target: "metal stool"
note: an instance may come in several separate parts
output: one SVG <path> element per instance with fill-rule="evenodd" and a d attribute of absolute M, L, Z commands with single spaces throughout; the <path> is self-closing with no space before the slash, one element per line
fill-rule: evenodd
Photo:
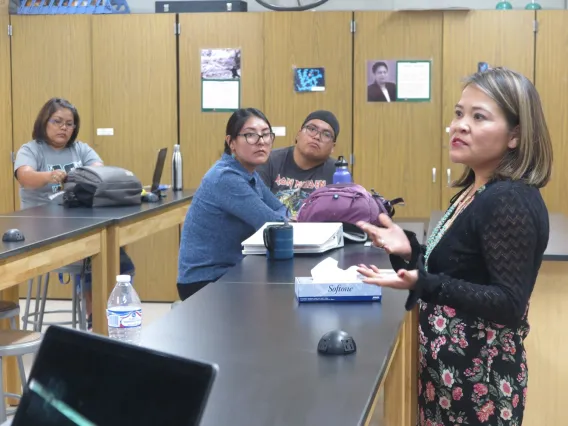
<path fill-rule="evenodd" d="M 30 331 L 18 330 L 0 330 L 0 384 L 3 384 L 3 375 L 2 366 L 3 358 L 7 356 L 17 356 L 20 376 L 23 388 L 26 382 L 26 377 L 22 357 L 23 355 L 37 352 L 41 342 L 42 336 L 40 333 Z M 5 422 L 8 416 L 15 412 L 15 409 L 7 410 L 5 398 L 10 397 L 19 399 L 22 395 L 4 392 L 3 385 L 0 388 L 0 423 Z"/>
<path fill-rule="evenodd" d="M 84 296 L 84 292 L 82 276 L 84 275 L 85 262 L 79 262 L 60 268 L 53 272 L 63 274 L 68 274 L 73 277 L 72 306 L 72 310 L 58 310 L 46 311 L 45 306 L 47 299 L 47 294 L 49 283 L 49 273 L 36 278 L 37 282 L 34 311 L 30 313 L 31 296 L 33 289 L 33 279 L 29 280 L 24 314 L 22 318 L 23 325 L 22 329 L 27 330 L 28 323 L 32 323 L 34 331 L 41 332 L 43 325 L 51 325 L 56 324 L 63 325 L 67 325 L 71 324 L 73 328 L 77 328 L 78 321 L 80 330 L 87 330 L 86 307 L 86 302 Z M 57 322 L 44 322 L 44 315 L 58 313 L 70 313 L 73 315 L 71 321 Z M 77 295 L 77 287 L 81 288 Z"/>

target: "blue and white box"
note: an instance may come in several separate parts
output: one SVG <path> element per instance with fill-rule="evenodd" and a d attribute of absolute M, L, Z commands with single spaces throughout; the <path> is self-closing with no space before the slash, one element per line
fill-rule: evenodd
<path fill-rule="evenodd" d="M 363 283 L 362 281 L 344 282 L 314 282 L 313 277 L 296 277 L 295 282 L 295 294 L 299 302 L 377 302 L 381 301 L 382 297 L 381 287 L 376 285 Z"/>
<path fill-rule="evenodd" d="M 382 300 L 382 287 L 372 284 L 367 284 L 362 281 L 365 277 L 357 272 L 357 266 L 352 266 L 344 270 L 338 267 L 338 261 L 330 257 L 328 257 L 316 265 L 311 271 L 311 277 L 295 277 L 295 293 L 299 302 L 335 302 L 342 301 L 349 302 L 358 301 L 373 302 Z M 381 275 L 395 274 L 395 271 L 391 269 L 383 269 L 379 271 Z"/>

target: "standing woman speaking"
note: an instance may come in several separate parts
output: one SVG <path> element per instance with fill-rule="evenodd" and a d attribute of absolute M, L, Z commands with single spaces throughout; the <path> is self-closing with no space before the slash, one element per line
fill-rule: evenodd
<path fill-rule="evenodd" d="M 382 214 L 383 229 L 362 222 L 358 225 L 370 235 L 376 245 L 385 249 L 397 274 L 392 278 L 381 275 L 376 267 L 360 265 L 359 272 L 366 276 L 365 282 L 410 291 L 405 308 L 409 310 L 419 303 L 419 369 L 418 396 L 420 425 L 451 425 L 460 424 L 493 426 L 522 425 L 528 382 L 528 368 L 524 342 L 529 331 L 528 316 L 529 303 L 549 237 L 549 218 L 547 209 L 539 191 L 550 179 L 553 155 L 551 142 L 538 93 L 530 80 L 517 73 L 501 67 L 474 74 L 467 79 L 450 127 L 450 159 L 465 166 L 465 172 L 455 185 L 461 188 L 424 246 L 420 245 L 414 234 L 403 230 Z"/>

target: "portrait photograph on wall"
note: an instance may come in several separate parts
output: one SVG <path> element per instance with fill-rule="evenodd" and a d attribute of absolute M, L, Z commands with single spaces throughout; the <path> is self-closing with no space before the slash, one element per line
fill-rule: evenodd
<path fill-rule="evenodd" d="M 396 60 L 367 60 L 367 102 L 394 102 L 397 100 L 396 79 Z"/>

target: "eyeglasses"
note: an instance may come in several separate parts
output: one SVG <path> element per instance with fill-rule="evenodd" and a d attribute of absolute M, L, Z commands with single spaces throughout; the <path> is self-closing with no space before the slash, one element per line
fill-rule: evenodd
<path fill-rule="evenodd" d="M 65 127 L 64 126 L 70 129 L 73 129 L 77 126 L 72 122 L 66 122 L 62 120 L 58 119 L 51 119 L 47 121 L 52 124 L 61 128 Z"/>
<path fill-rule="evenodd" d="M 271 132 L 269 133 L 265 133 L 261 135 L 254 133 L 249 133 L 239 134 L 236 136 L 244 136 L 247 143 L 251 145 L 257 144 L 260 140 L 262 137 L 263 142 L 267 144 L 272 144 L 275 138 L 275 134 Z"/>
<path fill-rule="evenodd" d="M 303 129 L 305 130 L 308 135 L 312 137 L 317 137 L 315 136 L 320 135 L 320 138 L 322 142 L 329 142 L 333 140 L 334 136 L 331 132 L 327 130 L 323 130 L 321 131 L 316 127 L 312 125 L 306 125 Z"/>

